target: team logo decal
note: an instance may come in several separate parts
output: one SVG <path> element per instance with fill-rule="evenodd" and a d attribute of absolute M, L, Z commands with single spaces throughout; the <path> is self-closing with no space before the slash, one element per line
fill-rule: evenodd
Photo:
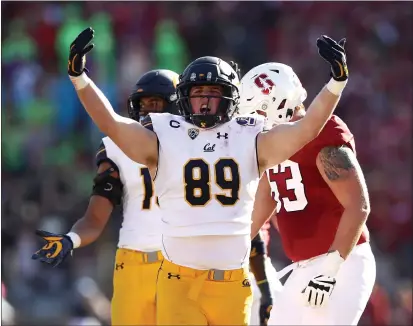
<path fill-rule="evenodd" d="M 275 85 L 273 81 L 264 73 L 263 73 L 256 77 L 254 81 L 254 82 L 257 87 L 261 89 L 261 92 L 265 95 L 269 95 Z"/>
<path fill-rule="evenodd" d="M 199 130 L 194 128 L 192 128 L 188 130 L 188 135 L 192 140 L 194 139 L 198 136 L 199 132 Z"/>
<path fill-rule="evenodd" d="M 252 117 L 237 117 L 236 120 L 237 123 L 242 126 L 254 126 L 256 123 L 256 119 Z"/>

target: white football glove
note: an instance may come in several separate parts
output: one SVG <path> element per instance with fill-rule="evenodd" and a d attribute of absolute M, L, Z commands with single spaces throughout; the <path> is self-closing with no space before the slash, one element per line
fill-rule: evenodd
<path fill-rule="evenodd" d="M 336 283 L 336 279 L 335 278 L 341 265 L 345 261 L 340 255 L 338 251 L 334 251 L 320 257 L 316 259 L 320 261 L 320 273 L 309 281 L 308 285 L 302 290 L 302 294 L 305 302 L 305 305 L 316 308 L 325 306 L 327 304 Z"/>

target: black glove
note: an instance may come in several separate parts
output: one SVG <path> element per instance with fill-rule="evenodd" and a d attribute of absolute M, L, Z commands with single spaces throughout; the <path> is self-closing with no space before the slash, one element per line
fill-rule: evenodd
<path fill-rule="evenodd" d="M 89 72 L 85 66 L 86 62 L 86 54 L 94 48 L 94 44 L 87 45 L 92 41 L 94 35 L 94 31 L 90 26 L 80 33 L 72 43 L 71 42 L 68 64 L 68 74 L 75 77 L 81 75 L 84 71 Z"/>
<path fill-rule="evenodd" d="M 343 81 L 347 80 L 349 75 L 347 65 L 346 54 L 344 48 L 346 42 L 345 38 L 341 39 L 338 43 L 332 39 L 325 35 L 324 35 L 317 39 L 317 43 L 318 51 L 319 55 L 331 65 L 331 76 L 337 81 Z"/>
<path fill-rule="evenodd" d="M 230 61 L 230 65 L 235 71 L 236 72 L 239 79 L 240 81 L 241 79 L 241 71 L 240 71 L 238 63 L 237 63 L 234 61 Z"/>
<path fill-rule="evenodd" d="M 66 235 L 50 233 L 50 232 L 40 230 L 36 230 L 36 235 L 40 236 L 47 242 L 42 248 L 32 255 L 32 259 L 36 260 L 38 259 L 42 262 L 49 264 L 55 267 L 59 265 L 73 249 L 73 243 L 71 239 Z"/>
<path fill-rule="evenodd" d="M 272 308 L 272 300 L 264 302 L 261 302 L 259 313 L 260 321 L 260 325 L 265 326 L 266 326 L 270 317 L 270 313 Z"/>

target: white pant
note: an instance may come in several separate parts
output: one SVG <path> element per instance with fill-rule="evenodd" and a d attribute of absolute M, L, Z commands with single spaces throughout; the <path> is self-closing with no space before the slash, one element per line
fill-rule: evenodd
<path fill-rule="evenodd" d="M 325 307 L 321 308 L 313 308 L 305 306 L 302 297 L 301 291 L 305 288 L 309 281 L 320 273 L 319 266 L 316 260 L 309 260 L 301 262 L 288 278 L 272 309 L 268 325 L 357 325 L 370 297 L 375 282 L 376 274 L 376 266 L 374 257 L 369 243 L 365 243 L 355 247 L 347 259 L 342 265 L 336 277 L 337 282 L 329 301 Z"/>
<path fill-rule="evenodd" d="M 265 268 L 268 280 L 271 285 L 271 289 L 273 300 L 273 304 L 277 301 L 279 294 L 282 289 L 282 285 L 277 276 L 277 272 L 271 262 L 271 258 L 267 257 L 265 263 Z M 261 294 L 257 284 L 255 278 L 251 272 L 251 283 L 253 295 L 253 302 L 251 312 L 250 322 L 249 325 L 253 325 L 255 326 L 260 325 L 260 320 L 259 315 Z"/>

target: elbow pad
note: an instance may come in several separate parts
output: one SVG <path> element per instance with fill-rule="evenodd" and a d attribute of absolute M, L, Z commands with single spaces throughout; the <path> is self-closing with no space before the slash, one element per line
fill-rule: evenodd
<path fill-rule="evenodd" d="M 112 167 L 97 175 L 94 179 L 94 183 L 93 188 L 92 195 L 96 195 L 107 198 L 114 206 L 121 204 L 123 193 L 123 185 L 120 179 L 109 175 L 116 170 Z"/>

